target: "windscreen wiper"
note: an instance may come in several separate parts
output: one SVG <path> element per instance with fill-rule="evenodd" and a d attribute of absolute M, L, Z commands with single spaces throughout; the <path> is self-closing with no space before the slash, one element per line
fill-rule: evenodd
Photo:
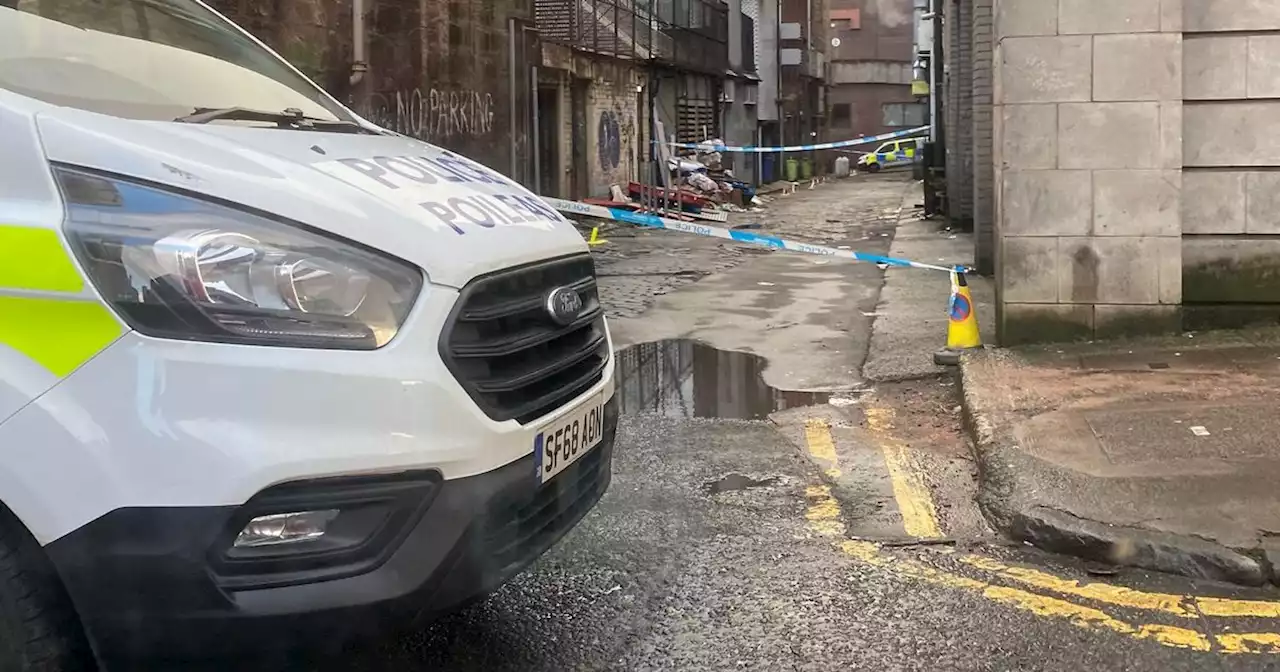
<path fill-rule="evenodd" d="M 195 108 L 191 114 L 176 118 L 172 121 L 183 123 L 203 124 L 218 120 L 255 121 L 275 124 L 280 128 L 337 132 L 377 134 L 376 132 L 357 123 L 349 121 L 321 119 L 307 116 L 298 108 L 288 108 L 280 112 L 272 112 L 240 107 L 226 108 Z"/>

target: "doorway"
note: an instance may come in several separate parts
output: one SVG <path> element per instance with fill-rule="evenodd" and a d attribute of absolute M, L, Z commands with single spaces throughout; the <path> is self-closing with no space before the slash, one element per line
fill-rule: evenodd
<path fill-rule="evenodd" d="M 537 94 L 538 143 L 539 155 L 536 159 L 539 167 L 539 194 L 545 196 L 561 197 L 560 188 L 560 178 L 564 171 L 560 168 L 559 145 L 560 136 L 557 132 L 560 120 L 560 89 L 556 87 L 539 87 Z"/>
<path fill-rule="evenodd" d="M 590 80 L 575 78 L 572 83 L 571 92 L 571 124 L 572 128 L 571 143 L 571 199 L 580 200 L 588 196 L 589 174 L 587 143 L 587 103 Z"/>

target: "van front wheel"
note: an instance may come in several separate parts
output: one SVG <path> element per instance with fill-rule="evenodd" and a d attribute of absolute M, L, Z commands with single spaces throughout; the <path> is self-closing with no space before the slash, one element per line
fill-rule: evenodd
<path fill-rule="evenodd" d="M 72 605 L 53 567 L 38 544 L 25 528 L 9 511 L 0 509 L 0 672 L 77 672 L 96 668 L 88 645 Z"/>

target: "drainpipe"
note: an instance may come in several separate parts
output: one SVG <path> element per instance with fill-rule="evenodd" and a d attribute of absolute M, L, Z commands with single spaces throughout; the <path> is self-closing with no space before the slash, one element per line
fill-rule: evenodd
<path fill-rule="evenodd" d="M 943 32 L 946 28 L 945 23 L 948 19 L 940 13 L 939 0 L 933 0 L 933 46 L 931 51 L 930 68 L 931 80 L 930 84 L 932 111 L 935 116 L 931 118 L 931 138 L 945 151 L 947 140 L 948 132 L 942 118 L 946 112 L 944 100 L 941 96 L 945 80 L 944 75 L 945 69 L 944 36 Z"/>
<path fill-rule="evenodd" d="M 353 92 L 357 108 L 362 115 L 367 113 L 367 86 L 363 86 L 368 67 L 365 52 L 366 33 L 364 24 L 365 0 L 352 0 L 353 59 L 349 81 Z"/>

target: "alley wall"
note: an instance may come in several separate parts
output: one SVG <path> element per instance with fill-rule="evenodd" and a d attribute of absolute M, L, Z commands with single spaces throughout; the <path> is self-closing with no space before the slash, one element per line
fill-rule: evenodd
<path fill-rule="evenodd" d="M 532 0 L 486 0 L 482 2 L 449 2 L 442 0 L 378 0 L 369 2 L 366 20 L 368 73 L 360 83 L 350 82 L 353 57 L 351 0 L 299 0 L 289 3 L 260 0 L 212 0 L 213 6 L 257 36 L 336 96 L 377 124 L 458 152 L 483 163 L 526 182 L 531 175 L 532 151 L 528 113 L 532 84 L 525 74 L 538 57 L 537 37 L 531 32 Z M 519 76 L 512 78 L 513 59 Z"/>
<path fill-rule="evenodd" d="M 1182 245 L 1184 311 L 1188 326 L 1240 324 L 1258 319 L 1273 321 L 1280 309 L 1280 232 L 1280 168 L 1280 62 L 1280 3 L 1221 0 L 1186 0 L 1184 20 L 1183 63 L 1184 68 Z"/>

